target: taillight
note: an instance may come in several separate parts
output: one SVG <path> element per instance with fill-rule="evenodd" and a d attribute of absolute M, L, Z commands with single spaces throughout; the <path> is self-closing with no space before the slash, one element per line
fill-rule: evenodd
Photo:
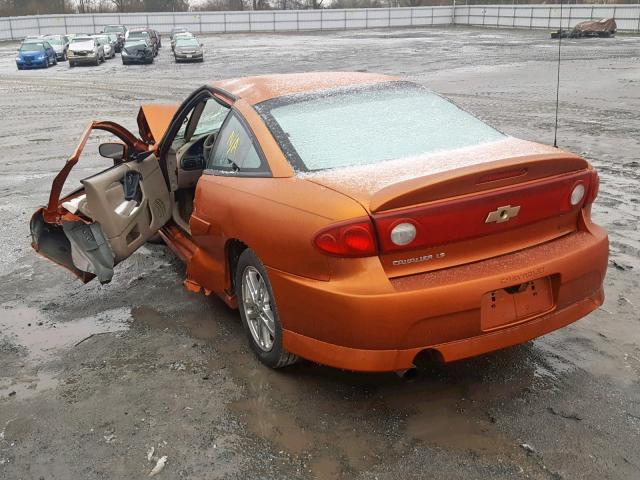
<path fill-rule="evenodd" d="M 417 232 L 416 227 L 412 221 L 402 219 L 391 229 L 390 236 L 391 241 L 396 245 L 401 246 L 408 245 L 413 242 L 416 237 Z"/>
<path fill-rule="evenodd" d="M 575 185 L 572 190 L 570 196 L 570 202 L 572 206 L 576 206 L 583 200 L 585 193 L 586 189 L 585 188 L 584 183 L 580 182 Z"/>
<path fill-rule="evenodd" d="M 373 226 L 369 219 L 359 219 L 351 221 L 336 224 L 324 229 L 317 233 L 314 239 L 314 243 L 317 248 L 324 253 L 341 257 L 364 257 L 377 255 L 378 250 Z"/>
<path fill-rule="evenodd" d="M 594 170 L 590 170 L 590 177 L 591 175 L 589 187 L 585 201 L 586 205 L 592 204 L 595 200 L 598 194 L 599 190 L 599 186 L 600 182 L 598 173 Z"/>

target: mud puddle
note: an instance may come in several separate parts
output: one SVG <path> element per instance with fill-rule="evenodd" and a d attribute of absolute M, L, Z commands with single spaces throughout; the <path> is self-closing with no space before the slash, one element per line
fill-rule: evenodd
<path fill-rule="evenodd" d="M 0 399 L 15 396 L 25 399 L 33 397 L 44 391 L 55 388 L 59 384 L 55 372 L 47 366 L 61 351 L 72 347 L 96 335 L 128 330 L 129 308 L 119 308 L 105 311 L 96 317 L 87 317 L 65 322 L 58 319 L 49 317 L 36 308 L 25 306 L 5 304 L 0 309 L 0 339 L 19 353 L 19 361 L 17 365 L 21 373 L 13 378 L 0 378 Z"/>
<path fill-rule="evenodd" d="M 4 305 L 0 311 L 0 334 L 16 344 L 28 349 L 30 359 L 41 361 L 52 357 L 57 351 L 74 345 L 93 335 L 127 330 L 130 316 L 130 309 L 125 307 L 103 311 L 100 315 L 77 319 L 67 322 L 62 319 L 49 318 L 39 310 L 31 307 Z"/>

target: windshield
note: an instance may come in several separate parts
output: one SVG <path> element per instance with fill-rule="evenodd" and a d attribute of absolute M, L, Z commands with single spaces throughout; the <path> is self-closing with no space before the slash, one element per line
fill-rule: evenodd
<path fill-rule="evenodd" d="M 311 171 L 331 168 L 371 164 L 387 160 L 423 155 L 435 152 L 451 150 L 499 140 L 504 135 L 440 96 L 422 87 L 406 82 L 396 82 L 362 88 L 277 98 L 257 105 L 257 109 L 280 144 L 292 165 L 298 169 Z"/>
<path fill-rule="evenodd" d="M 199 47 L 199 45 L 198 41 L 194 38 L 180 38 L 182 39 L 178 39 L 176 43 L 176 47 Z"/>
<path fill-rule="evenodd" d="M 28 42 L 30 43 L 25 43 L 20 47 L 20 51 L 23 52 L 31 52 L 44 51 L 44 44 L 42 43 Z"/>
<path fill-rule="evenodd" d="M 120 33 L 124 32 L 124 27 L 120 26 L 107 26 L 104 28 L 104 32 L 108 33 L 113 32 Z"/>
<path fill-rule="evenodd" d="M 147 38 L 149 37 L 149 33 L 145 31 L 141 31 L 143 32 L 130 32 L 129 34 L 129 38 L 133 39 L 140 38 Z"/>
<path fill-rule="evenodd" d="M 47 40 L 52 46 L 55 45 L 62 45 L 63 43 L 61 39 L 57 38 L 47 38 Z"/>

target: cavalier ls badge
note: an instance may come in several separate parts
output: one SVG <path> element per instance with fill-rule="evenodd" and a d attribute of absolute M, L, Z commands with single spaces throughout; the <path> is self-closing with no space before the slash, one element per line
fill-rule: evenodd
<path fill-rule="evenodd" d="M 507 221 L 517 216 L 520 210 L 520 206 L 514 206 L 508 205 L 499 207 L 494 211 L 489 212 L 486 218 L 485 223 L 502 223 Z"/>

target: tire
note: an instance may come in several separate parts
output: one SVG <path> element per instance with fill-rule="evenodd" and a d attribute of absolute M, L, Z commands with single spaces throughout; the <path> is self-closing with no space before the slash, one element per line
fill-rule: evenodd
<path fill-rule="evenodd" d="M 47 69 L 50 67 L 50 61 L 48 57 L 45 58 L 45 63 L 44 68 Z"/>
<path fill-rule="evenodd" d="M 269 278 L 262 262 L 252 250 L 247 248 L 242 253 L 239 258 L 235 274 L 235 287 L 243 326 L 251 348 L 256 356 L 262 363 L 271 368 L 281 368 L 295 363 L 299 360 L 297 356 L 286 351 L 282 344 L 282 328 Z M 251 312 L 259 312 L 256 319 Z M 249 319 L 248 313 L 255 318 Z M 253 298 L 259 303 L 254 303 Z"/>
<path fill-rule="evenodd" d="M 57 56 L 54 56 L 53 64 L 55 67 L 58 63 Z"/>

